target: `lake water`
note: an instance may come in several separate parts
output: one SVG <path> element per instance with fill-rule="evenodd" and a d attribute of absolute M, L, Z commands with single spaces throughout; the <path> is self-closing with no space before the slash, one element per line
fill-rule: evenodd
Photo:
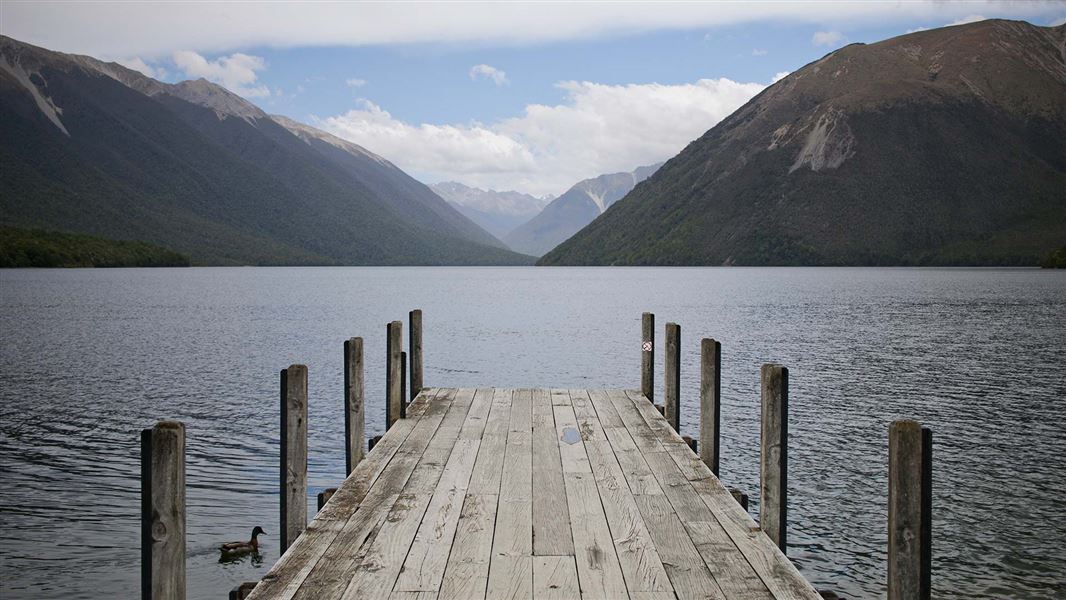
<path fill-rule="evenodd" d="M 217 544 L 245 537 L 255 524 L 277 533 L 278 372 L 291 363 L 307 363 L 310 371 L 310 496 L 343 479 L 342 341 L 356 335 L 365 337 L 369 437 L 382 431 L 386 322 L 424 309 L 426 381 L 430 386 L 639 387 L 640 312 L 656 312 L 659 342 L 667 320 L 682 324 L 683 434 L 697 434 L 699 337 L 715 337 L 723 343 L 722 480 L 747 491 L 758 509 L 759 365 L 774 360 L 790 367 L 789 555 L 815 585 L 855 598 L 882 598 L 885 577 L 887 425 L 896 418 L 916 418 L 934 430 L 934 598 L 1061 598 L 1066 596 L 1066 272 L 985 269 L 495 268 L 214 268 L 210 269 L 0 271 L 0 594 L 5 598 L 133 598 L 139 594 L 139 431 L 162 417 L 187 423 L 189 598 L 221 598 L 237 582 L 260 578 L 278 557 L 276 535 L 265 538 L 264 564 L 218 564 Z M 655 372 L 661 395 L 662 352 Z"/>

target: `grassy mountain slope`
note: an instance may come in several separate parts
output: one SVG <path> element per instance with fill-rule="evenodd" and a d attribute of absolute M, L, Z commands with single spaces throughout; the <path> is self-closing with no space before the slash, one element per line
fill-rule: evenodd
<path fill-rule="evenodd" d="M 369 153 L 367 161 L 382 166 L 378 174 L 369 167 L 362 180 L 241 99 L 208 82 L 186 82 L 171 87 L 117 65 L 48 51 L 4 38 L 0 42 L 0 170 L 0 224 L 78 232 L 119 239 L 141 239 L 187 253 L 198 264 L 524 264 L 531 259 L 509 251 L 422 186 L 451 215 L 451 219 L 414 213 L 432 209 L 426 202 L 408 197 L 415 187 L 394 172 L 399 170 Z"/>
<path fill-rule="evenodd" d="M 702 136 L 585 229 L 541 259 L 540 264 L 885 264 L 1035 264 L 1066 239 L 1066 36 L 1066 25 L 1053 28 L 1006 21 L 983 22 L 920 32 L 869 45 L 854 44 L 838 50 L 782 79 Z"/>

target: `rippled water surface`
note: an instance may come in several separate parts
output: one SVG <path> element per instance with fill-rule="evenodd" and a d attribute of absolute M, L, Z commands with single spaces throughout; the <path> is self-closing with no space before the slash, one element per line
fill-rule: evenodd
<path fill-rule="evenodd" d="M 944 598 L 1063 598 L 1066 586 L 1066 273 L 1031 270 L 833 269 L 219 268 L 212 269 L 0 271 L 0 596 L 7 598 L 135 598 L 139 590 L 139 431 L 161 417 L 181 419 L 188 425 L 188 562 L 190 598 L 221 598 L 236 582 L 260 578 L 277 558 L 277 536 L 266 537 L 263 565 L 217 563 L 216 544 L 246 537 L 253 524 L 277 532 L 278 370 L 294 362 L 310 368 L 310 495 L 340 482 L 343 473 L 342 340 L 359 334 L 367 340 L 368 429 L 379 434 L 383 419 L 385 323 L 424 308 L 426 380 L 432 386 L 639 387 L 640 312 L 655 311 L 659 326 L 674 320 L 683 326 L 683 433 L 697 433 L 699 337 L 714 336 L 723 342 L 723 481 L 746 490 L 758 504 L 758 367 L 775 360 L 790 366 L 790 556 L 816 585 L 858 598 L 882 598 L 885 575 L 887 428 L 893 418 L 916 417 L 934 431 L 934 596 Z"/>

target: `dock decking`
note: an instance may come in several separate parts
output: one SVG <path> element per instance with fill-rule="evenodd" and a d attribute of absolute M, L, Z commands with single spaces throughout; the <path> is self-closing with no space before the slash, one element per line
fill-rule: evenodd
<path fill-rule="evenodd" d="M 675 598 L 821 598 L 642 393 L 624 390 L 472 389 L 424 389 L 354 471 L 248 597 L 252 599 L 336 599 L 609 598 L 660 599 Z"/>

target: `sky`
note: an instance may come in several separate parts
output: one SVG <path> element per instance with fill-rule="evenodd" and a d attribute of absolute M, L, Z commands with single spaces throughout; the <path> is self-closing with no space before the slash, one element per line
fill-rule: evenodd
<path fill-rule="evenodd" d="M 1046 26 L 1066 22 L 1066 2 L 921 1 L 849 2 L 789 1 L 513 3 L 339 2 L 298 3 L 128 2 L 28 2 L 5 0 L 0 6 L 0 32 L 51 49 L 113 60 L 167 82 L 203 77 L 227 87 L 271 113 L 282 114 L 338 135 L 383 156 L 426 183 L 452 180 L 479 187 L 557 196 L 579 180 L 666 160 L 782 76 L 851 42 L 869 43 L 923 29 L 990 18 L 1011 18 Z"/>

